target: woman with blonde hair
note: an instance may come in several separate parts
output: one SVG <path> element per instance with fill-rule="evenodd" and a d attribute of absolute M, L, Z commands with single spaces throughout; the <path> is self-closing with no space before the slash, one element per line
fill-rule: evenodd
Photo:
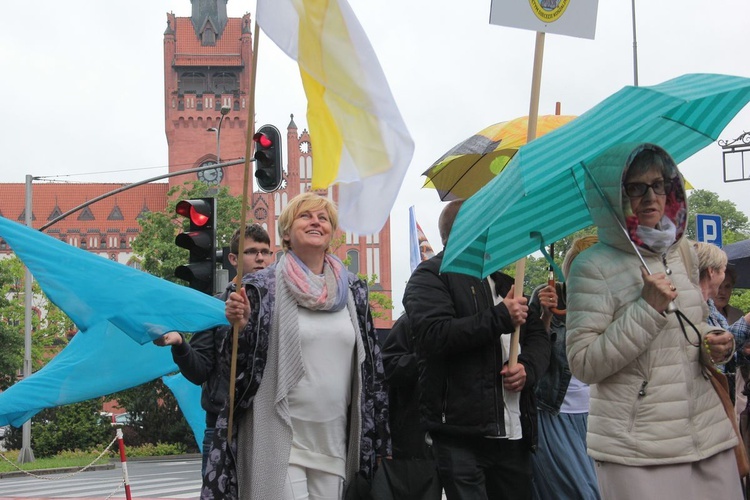
<path fill-rule="evenodd" d="M 383 383 L 384 371 L 369 306 L 367 284 L 347 270 L 339 259 L 330 253 L 331 240 L 337 228 L 337 209 L 331 201 L 314 193 L 304 193 L 293 198 L 282 212 L 277 225 L 284 253 L 274 266 L 243 278 L 241 290 L 230 293 L 226 306 L 227 319 L 241 328 L 238 347 L 234 422 L 230 450 L 227 445 L 227 407 L 217 421 L 217 430 L 204 479 L 202 498 L 257 500 L 340 499 L 349 485 L 371 481 L 379 458 L 390 455 L 387 396 Z M 228 373 L 231 348 L 225 340 L 223 359 Z"/>
<path fill-rule="evenodd" d="M 724 280 L 728 262 L 728 258 L 724 250 L 713 244 L 698 241 L 694 246 L 698 255 L 699 271 L 699 281 L 704 300 L 707 302 L 709 310 L 708 324 L 727 330 L 732 333 L 736 348 L 741 348 L 750 338 L 750 313 L 738 319 L 730 325 L 727 319 L 720 313 L 714 301 Z M 729 385 L 729 392 L 734 402 L 735 390 L 735 380 L 734 365 L 728 369 L 722 365 L 722 370 L 726 373 Z"/>

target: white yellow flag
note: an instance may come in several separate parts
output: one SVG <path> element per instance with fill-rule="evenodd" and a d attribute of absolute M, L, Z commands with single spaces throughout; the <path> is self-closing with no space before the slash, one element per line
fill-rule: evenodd
<path fill-rule="evenodd" d="M 297 61 L 308 102 L 307 118 L 314 149 L 312 189 L 325 189 L 337 182 L 339 186 L 339 215 L 342 228 L 361 234 L 377 233 L 386 221 L 397 195 L 414 151 L 414 145 L 396 105 L 381 67 L 368 38 L 346 0 L 258 0 L 257 21 L 266 34 L 286 53 Z"/>

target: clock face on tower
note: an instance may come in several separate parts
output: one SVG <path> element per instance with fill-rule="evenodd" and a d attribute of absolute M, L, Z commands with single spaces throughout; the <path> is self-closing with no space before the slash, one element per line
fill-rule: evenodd
<path fill-rule="evenodd" d="M 210 185 L 216 185 L 220 184 L 222 180 L 224 175 L 223 168 L 208 168 L 208 169 L 200 171 L 197 174 L 198 179 L 203 182 Z M 201 164 L 201 167 L 205 167 L 211 165 L 215 165 L 216 161 L 208 160 Z"/>

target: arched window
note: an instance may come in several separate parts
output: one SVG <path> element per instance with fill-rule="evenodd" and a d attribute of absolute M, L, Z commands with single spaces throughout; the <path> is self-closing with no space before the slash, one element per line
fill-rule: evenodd
<path fill-rule="evenodd" d="M 219 94 L 223 94 L 232 93 L 239 90 L 238 80 L 236 74 L 229 72 L 219 72 L 213 74 L 211 78 L 211 88 L 214 93 Z"/>
<path fill-rule="evenodd" d="M 347 251 L 347 257 L 350 261 L 348 268 L 349 271 L 355 274 L 359 273 L 359 251 L 351 249 Z"/>
<path fill-rule="evenodd" d="M 207 90 L 207 85 L 206 76 L 204 73 L 196 72 L 185 72 L 180 77 L 178 89 L 178 92 L 183 93 L 192 93 L 201 94 Z"/>

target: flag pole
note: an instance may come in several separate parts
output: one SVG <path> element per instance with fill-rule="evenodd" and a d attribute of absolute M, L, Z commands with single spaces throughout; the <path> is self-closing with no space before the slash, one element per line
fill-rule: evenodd
<path fill-rule="evenodd" d="M 253 139 L 255 128 L 255 95 L 259 37 L 259 26 L 257 20 L 257 8 L 254 29 L 252 64 L 248 102 L 247 134 L 243 181 L 243 188 L 240 223 L 239 240 L 239 250 L 236 268 L 237 274 L 235 278 L 236 288 L 238 293 L 242 283 L 243 271 L 243 260 L 245 241 L 245 229 L 247 216 L 248 194 L 248 189 L 250 178 L 250 165 L 253 157 L 254 143 Z M 229 381 L 229 392 L 228 397 L 229 411 L 227 433 L 227 444 L 231 445 L 232 438 L 235 396 L 235 383 L 237 368 L 237 359 L 239 328 L 239 324 L 233 324 L 232 345 Z"/>
<path fill-rule="evenodd" d="M 536 138 L 541 80 L 545 36 L 545 32 L 536 32 L 535 48 L 533 69 L 529 116 L 527 134 L 527 144 Z M 523 296 L 523 287 L 525 271 L 526 257 L 520 259 L 516 262 L 515 283 L 515 297 L 519 298 Z M 517 325 L 511 337 L 508 366 L 513 368 L 517 363 L 519 350 L 520 326 Z"/>

